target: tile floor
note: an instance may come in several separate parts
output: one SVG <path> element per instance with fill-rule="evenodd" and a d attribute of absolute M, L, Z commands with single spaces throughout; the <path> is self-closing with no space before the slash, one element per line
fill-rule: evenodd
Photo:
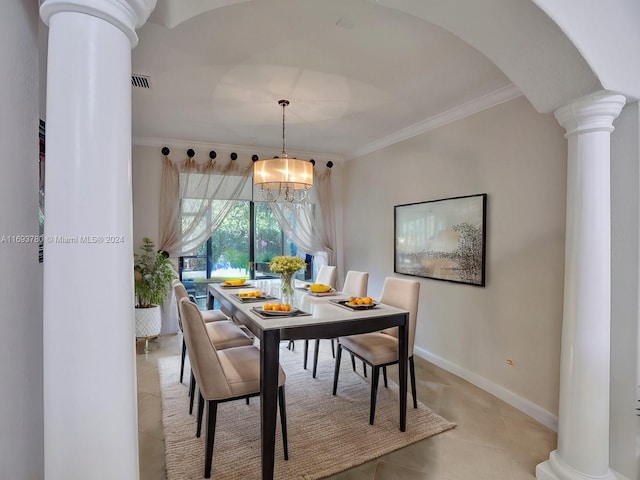
<path fill-rule="evenodd" d="M 456 428 L 404 448 L 373 461 L 334 476 L 328 480 L 535 480 L 535 466 L 548 458 L 549 452 L 556 448 L 556 434 L 552 431 L 509 405 L 458 377 L 420 358 L 416 358 L 417 391 L 419 400 L 447 419 L 456 423 Z M 140 473 L 140 480 L 166 480 L 159 383 L 156 362 L 159 357 L 179 355 L 182 338 L 180 334 L 161 337 L 150 343 L 150 353 L 144 354 L 144 342 L 137 342 L 137 354 Z M 319 351 L 331 350 L 328 344 Z M 394 372 L 390 371 L 390 378 L 394 378 Z M 296 343 L 302 349 L 302 341 Z"/>

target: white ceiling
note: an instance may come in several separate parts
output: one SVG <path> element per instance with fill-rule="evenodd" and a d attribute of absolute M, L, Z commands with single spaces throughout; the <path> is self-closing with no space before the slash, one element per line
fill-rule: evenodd
<path fill-rule="evenodd" d="M 188 16 L 190 12 L 169 12 L 168 0 L 159 0 L 156 10 L 139 32 L 139 44 L 133 51 L 132 72 L 150 76 L 151 89 L 133 88 L 133 135 L 138 137 L 275 148 L 282 147 L 282 112 L 276 101 L 284 97 L 292 103 L 286 110 L 286 150 L 336 154 L 344 157 L 431 118 L 508 86 L 512 83 L 497 67 L 476 50 L 455 36 L 428 22 L 366 0 L 267 0 L 232 2 L 227 6 L 206 12 L 170 28 L 166 26 Z M 184 8 L 198 4 L 197 0 L 183 1 Z"/>

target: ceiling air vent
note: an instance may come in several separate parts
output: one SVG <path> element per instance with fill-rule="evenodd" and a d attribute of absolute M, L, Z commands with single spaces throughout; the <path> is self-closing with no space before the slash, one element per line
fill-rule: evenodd
<path fill-rule="evenodd" d="M 132 86 L 142 88 L 149 89 L 150 87 L 150 77 L 148 76 L 136 74 L 132 74 L 131 80 L 132 84 Z"/>

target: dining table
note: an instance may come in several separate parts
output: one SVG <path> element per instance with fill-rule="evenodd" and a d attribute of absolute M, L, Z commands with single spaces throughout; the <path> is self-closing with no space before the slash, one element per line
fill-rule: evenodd
<path fill-rule="evenodd" d="M 340 301 L 346 298 L 337 291 L 334 295 L 318 296 L 301 289 L 296 289 L 292 311 L 268 317 L 262 310 L 263 304 L 277 302 L 280 295 L 280 279 L 250 281 L 241 286 L 227 285 L 223 282 L 208 283 L 208 308 L 213 308 L 215 300 L 238 322 L 246 326 L 260 342 L 260 382 L 261 458 L 262 480 L 273 480 L 274 476 L 279 356 L 280 343 L 284 340 L 337 338 L 343 336 L 372 332 L 398 326 L 399 390 L 399 429 L 404 432 L 406 427 L 408 344 L 408 333 L 409 311 L 377 302 L 373 307 L 353 310 Z M 239 293 L 260 291 L 261 295 L 257 298 L 240 296 Z"/>

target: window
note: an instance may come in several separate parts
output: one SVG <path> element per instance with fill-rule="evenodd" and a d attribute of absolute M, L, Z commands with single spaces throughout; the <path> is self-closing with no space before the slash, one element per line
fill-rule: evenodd
<path fill-rule="evenodd" d="M 279 224 L 268 203 L 239 200 L 234 202 L 224 219 L 213 234 L 194 254 L 180 257 L 180 278 L 190 294 L 194 295 L 201 307 L 206 303 L 207 295 L 206 282 L 198 283 L 198 279 L 245 277 L 254 278 L 274 278 L 275 276 L 269 269 L 268 264 L 273 257 L 279 255 L 297 255 L 298 251 L 293 243 L 285 239 Z M 184 199 L 182 213 L 183 223 L 188 224 L 199 207 L 194 208 L 194 200 Z M 226 202 L 214 200 L 209 207 L 215 211 L 204 215 L 203 221 L 213 218 L 216 209 Z M 306 271 L 299 274 L 300 278 L 310 278 L 311 266 Z M 308 262 L 310 265 L 311 257 L 305 255 Z"/>

